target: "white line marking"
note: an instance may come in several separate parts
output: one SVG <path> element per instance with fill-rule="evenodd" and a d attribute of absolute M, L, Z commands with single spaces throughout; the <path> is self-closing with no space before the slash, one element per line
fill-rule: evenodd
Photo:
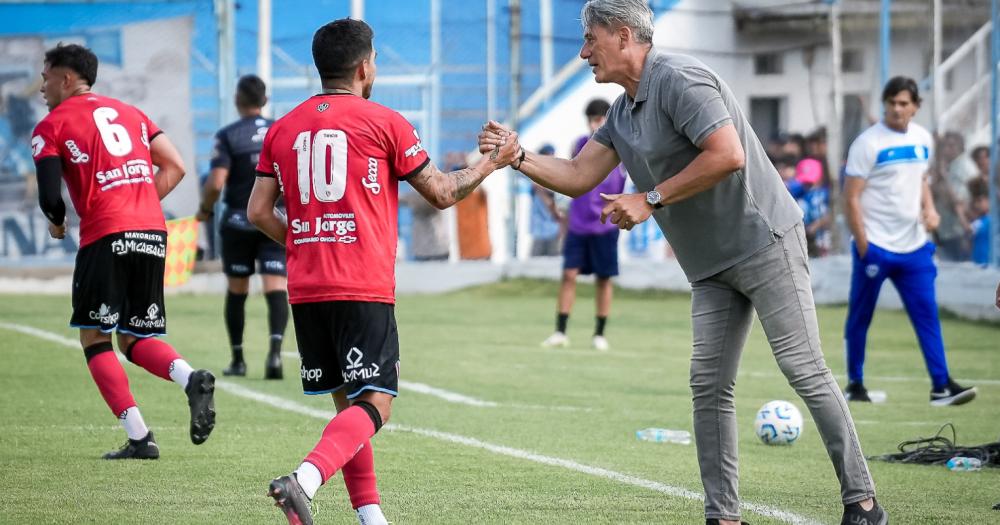
<path fill-rule="evenodd" d="M 888 423 L 893 425 L 910 426 L 925 426 L 929 428 L 939 429 L 941 426 L 941 422 L 929 421 L 913 421 L 891 422 L 876 420 L 861 420 L 855 419 L 854 421 L 856 425 L 884 425 Z"/>
<path fill-rule="evenodd" d="M 80 348 L 81 344 L 79 340 L 72 339 L 47 331 L 42 330 L 29 326 L 9 323 L 0 321 L 0 328 L 3 328 L 57 343 L 73 348 Z"/>
<path fill-rule="evenodd" d="M 497 402 L 480 399 L 421 383 L 403 380 L 399 380 L 398 385 L 401 389 L 427 395 L 433 396 L 448 402 L 482 408 L 490 408 L 505 407 L 528 410 L 578 411 L 589 412 L 594 409 L 587 407 L 557 406 L 522 404 L 502 404 Z M 298 353 L 283 352 L 284 356 L 299 358 Z"/>
<path fill-rule="evenodd" d="M 493 453 L 530 461 L 546 465 L 560 467 L 577 472 L 659 492 L 669 496 L 701 501 L 704 495 L 694 491 L 601 468 L 583 464 L 570 460 L 548 456 L 506 446 L 489 443 L 473 438 L 445 432 L 389 423 L 384 429 L 394 432 L 407 432 L 448 442 L 486 450 Z M 335 416 L 335 412 L 312 408 L 287 399 L 259 392 L 243 386 L 218 379 L 215 386 L 231 394 L 283 410 L 308 416 L 327 421 Z M 796 525 L 812 525 L 818 523 L 810 519 L 765 505 L 743 502 L 743 508 L 754 513 Z"/>
<path fill-rule="evenodd" d="M 394 424 L 390 423 L 385 428 L 390 431 L 408 432 L 449 442 L 486 450 L 494 453 L 547 465 L 560 467 L 570 470 L 659 492 L 669 496 L 699 501 L 703 501 L 703 494 L 694 491 L 601 468 L 586 465 L 572 461 L 481 441 L 477 439 L 449 433 Z M 236 396 L 245 398 L 283 410 L 328 421 L 336 415 L 334 411 L 315 409 L 290 400 L 256 391 L 240 385 L 223 380 L 216 380 L 216 386 L 220 389 Z M 818 521 L 766 505 L 743 501 L 742 508 L 759 515 L 777 519 L 793 525 L 820 525 Z M 78 346 L 77 342 L 64 337 L 28 326 L 0 322 L 0 328 L 5 328 L 34 336 L 74 348 Z"/>
<path fill-rule="evenodd" d="M 923 377 L 901 376 L 873 376 L 865 375 L 865 381 L 866 385 L 877 381 L 896 382 L 924 382 L 929 384 L 929 378 L 925 376 Z M 977 378 L 958 378 L 954 380 L 964 383 L 968 383 L 970 386 L 983 385 L 1000 385 L 1000 380 L 995 379 Z M 783 379 L 785 376 L 776 372 L 767 372 L 747 371 L 740 374 L 750 377 Z M 846 375 L 840 374 L 834 374 L 837 379 L 842 380 L 846 380 Z"/>
<path fill-rule="evenodd" d="M 406 389 L 415 392 L 434 396 L 449 402 L 464 404 L 477 407 L 496 407 L 500 405 L 495 402 L 482 400 L 461 394 L 445 390 L 421 383 L 399 380 L 399 388 Z"/>

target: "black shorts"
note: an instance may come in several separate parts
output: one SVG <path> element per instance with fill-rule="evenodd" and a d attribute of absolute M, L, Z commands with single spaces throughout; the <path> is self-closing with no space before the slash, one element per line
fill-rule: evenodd
<path fill-rule="evenodd" d="M 393 304 L 352 301 L 328 301 L 324 302 L 293 304 L 291 307 L 301 364 L 300 372 L 304 393 L 309 395 L 331 393 L 344 389 L 351 400 L 366 390 L 387 393 L 395 397 L 398 391 L 399 344 Z"/>
<path fill-rule="evenodd" d="M 163 285 L 167 236 L 165 231 L 148 230 L 122 232 L 107 235 L 80 249 L 77 254 L 73 280 L 72 300 L 73 310 L 70 325 L 76 328 L 99 329 L 106 334 L 114 330 L 142 338 L 166 334 L 166 317 L 164 305 Z"/>
<path fill-rule="evenodd" d="M 576 234 L 568 231 L 564 244 L 563 252 L 564 258 L 563 269 L 578 269 L 581 275 L 594 274 L 602 279 L 619 275 L 618 254 L 618 244 L 619 230 L 613 230 L 603 234 Z"/>
<path fill-rule="evenodd" d="M 247 277 L 254 274 L 254 263 L 257 262 L 257 271 L 262 274 L 286 276 L 286 257 L 284 247 L 268 237 L 249 223 L 244 210 L 231 210 L 225 214 L 221 226 L 220 233 L 222 244 L 222 252 L 223 271 L 229 277 Z"/>

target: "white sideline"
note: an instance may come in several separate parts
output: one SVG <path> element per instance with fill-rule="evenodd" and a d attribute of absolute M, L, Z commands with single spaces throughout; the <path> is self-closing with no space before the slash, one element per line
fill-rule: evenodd
<path fill-rule="evenodd" d="M 568 460 L 534 453 L 527 451 L 486 442 L 473 438 L 445 432 L 389 423 L 384 429 L 394 432 L 408 432 L 444 441 L 486 450 L 490 452 L 551 466 L 555 466 L 598 477 L 659 492 L 671 496 L 700 501 L 704 500 L 701 493 L 674 486 Z M 283 410 L 317 418 L 327 421 L 335 416 L 335 412 L 315 409 L 284 398 L 256 391 L 238 384 L 217 380 L 215 385 L 220 389 L 237 396 L 252 400 Z M 751 512 L 795 525 L 816 525 L 818 522 L 802 516 L 765 505 L 746 502 L 742 502 L 742 507 Z"/>
<path fill-rule="evenodd" d="M 440 440 L 481 449 L 498 454 L 574 471 L 658 492 L 670 496 L 699 501 L 704 500 L 701 493 L 678 487 L 568 460 L 494 444 L 461 435 L 389 423 L 385 428 L 394 432 L 407 432 Z M 334 411 L 315 409 L 287 399 L 267 394 L 224 380 L 216 380 L 216 385 L 219 389 L 236 396 L 251 400 L 283 410 L 308 416 L 327 421 L 336 416 Z M 815 520 L 773 507 L 744 501 L 741 505 L 745 510 L 794 525 L 820 525 Z M 72 348 L 79 348 L 79 342 L 53 333 L 28 326 L 4 322 L 0 322 L 0 327 L 36 337 Z"/>
<path fill-rule="evenodd" d="M 592 408 L 555 405 L 503 404 L 497 402 L 484 400 L 421 383 L 403 380 L 399 380 L 397 385 L 402 389 L 439 398 L 448 402 L 482 408 L 508 407 L 512 408 L 534 410 L 575 411 L 591 412 Z M 298 352 L 281 352 L 284 357 L 299 359 Z"/>
<path fill-rule="evenodd" d="M 866 374 L 865 379 L 866 386 L 879 381 L 892 382 L 922 382 L 929 383 L 929 378 L 926 376 L 921 377 L 903 376 L 870 376 Z M 1000 380 L 981 378 L 977 379 L 967 378 L 956 378 L 955 380 L 962 383 L 966 383 L 970 386 L 985 385 L 1000 385 Z M 779 372 L 761 372 L 750 371 L 741 373 L 749 377 L 753 377 L 773 379 L 783 379 L 786 377 Z M 840 374 L 835 374 L 836 379 L 846 380 L 846 375 Z"/>

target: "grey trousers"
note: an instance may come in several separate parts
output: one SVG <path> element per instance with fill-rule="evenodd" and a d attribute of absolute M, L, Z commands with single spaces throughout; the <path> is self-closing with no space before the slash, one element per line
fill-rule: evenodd
<path fill-rule="evenodd" d="M 690 371 L 690 384 L 693 394 L 695 439 L 705 496 L 706 518 L 739 520 L 737 422 L 735 417 L 734 388 L 739 361 L 756 311 L 780 369 L 810 411 L 840 481 L 842 502 L 848 504 L 874 497 L 874 487 L 847 404 L 824 359 L 820 345 L 818 325 L 811 287 L 803 226 L 800 222 L 796 227 L 776 237 L 776 241 L 745 260 L 709 278 L 692 283 L 693 352 Z"/>

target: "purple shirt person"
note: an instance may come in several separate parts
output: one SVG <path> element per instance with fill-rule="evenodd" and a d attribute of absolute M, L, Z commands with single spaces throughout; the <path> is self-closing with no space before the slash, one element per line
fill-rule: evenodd
<path fill-rule="evenodd" d="M 587 235 L 603 234 L 618 230 L 618 226 L 609 221 L 604 225 L 600 219 L 602 210 L 607 203 L 601 198 L 600 194 L 618 194 L 623 192 L 625 184 L 625 177 L 622 166 L 618 165 L 608 176 L 605 180 L 592 190 L 574 199 L 569 206 L 568 217 L 568 230 L 576 234 Z M 573 156 L 576 156 L 590 138 L 590 136 L 581 136 L 573 148 Z"/>
<path fill-rule="evenodd" d="M 601 211 L 607 204 L 600 194 L 619 194 L 623 192 L 625 183 L 624 168 L 619 164 L 604 181 L 590 191 L 576 198 L 571 202 L 568 212 L 568 230 L 563 247 L 563 268 L 557 307 L 556 331 L 541 344 L 545 347 L 564 347 L 570 345 L 566 332 L 568 320 L 575 298 L 576 276 L 593 274 L 595 278 L 596 320 L 591 345 L 595 350 L 606 351 L 611 347 L 603 334 L 610 311 L 613 293 L 611 279 L 618 274 L 618 255 L 617 250 L 619 226 L 609 221 L 606 225 L 601 222 Z M 585 113 L 591 135 L 605 123 L 610 105 L 606 100 L 594 99 L 586 106 Z M 573 152 L 575 157 L 591 137 L 587 135 L 580 138 L 575 144 Z"/>

